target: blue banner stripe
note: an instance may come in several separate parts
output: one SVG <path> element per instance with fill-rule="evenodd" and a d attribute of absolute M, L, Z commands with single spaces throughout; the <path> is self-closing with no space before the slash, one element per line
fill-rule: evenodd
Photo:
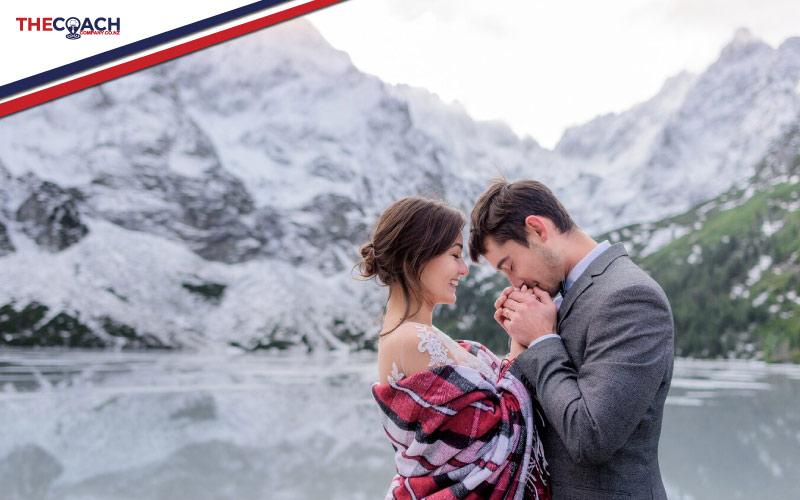
<path fill-rule="evenodd" d="M 9 96 L 83 71 L 157 46 L 249 14 L 278 5 L 282 3 L 286 3 L 290 0 L 262 0 L 257 2 L 220 14 L 111 50 L 28 77 L 0 86 L 0 100 Z"/>

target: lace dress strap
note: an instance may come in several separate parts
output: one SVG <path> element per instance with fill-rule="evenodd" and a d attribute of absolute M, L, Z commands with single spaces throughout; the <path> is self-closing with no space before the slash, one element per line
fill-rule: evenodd
<path fill-rule="evenodd" d="M 379 348 L 379 368 L 381 382 L 395 383 L 407 376 L 423 371 L 449 365 L 466 366 L 478 370 L 490 380 L 495 380 L 497 375 L 488 364 L 469 352 L 448 336 L 434 327 L 419 323 L 407 322 L 391 335 L 397 334 L 393 339 L 381 339 L 382 344 Z"/>
<path fill-rule="evenodd" d="M 433 368 L 448 365 L 455 365 L 455 360 L 450 356 L 450 351 L 446 345 L 444 340 L 440 334 L 432 328 L 422 324 L 414 324 L 417 329 L 417 336 L 420 340 L 417 347 L 420 353 L 428 352 L 430 358 L 429 367 Z"/>

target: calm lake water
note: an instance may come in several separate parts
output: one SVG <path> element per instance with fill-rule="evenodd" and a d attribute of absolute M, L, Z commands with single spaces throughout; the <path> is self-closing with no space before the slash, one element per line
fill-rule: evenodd
<path fill-rule="evenodd" d="M 376 364 L 374 354 L 306 356 L 223 354 L 218 355 L 0 350 L 0 482 L 3 499 L 268 499 L 273 500 L 336 499 L 382 499 L 393 472 L 392 450 L 382 431 L 370 392 Z M 738 361 L 717 362 L 678 360 L 666 410 L 660 452 L 662 472 L 671 499 L 800 498 L 800 366 Z"/>

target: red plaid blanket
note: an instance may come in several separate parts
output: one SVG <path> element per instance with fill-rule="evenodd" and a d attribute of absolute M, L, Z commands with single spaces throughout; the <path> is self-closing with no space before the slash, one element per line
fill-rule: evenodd
<path fill-rule="evenodd" d="M 550 499 L 545 461 L 534 418 L 542 421 L 524 385 L 508 371 L 508 364 L 502 365 L 494 355 L 481 345 L 464 341 L 460 344 L 492 367 L 497 376 L 497 380 L 489 380 L 477 370 L 463 366 L 445 366 L 418 373 L 389 384 L 374 384 L 371 390 L 378 404 L 384 428 L 395 450 L 397 473 L 386 496 L 386 500 L 427 499 L 438 500 L 461 499 L 475 500 L 482 499 Z"/>

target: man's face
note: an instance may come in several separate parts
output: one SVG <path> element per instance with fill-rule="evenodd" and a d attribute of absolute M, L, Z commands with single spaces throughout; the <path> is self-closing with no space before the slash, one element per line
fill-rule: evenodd
<path fill-rule="evenodd" d="M 519 288 L 524 284 L 529 288 L 538 287 L 544 290 L 554 297 L 559 293 L 560 283 L 564 278 L 563 265 L 554 251 L 544 244 L 536 243 L 529 240 L 529 247 L 514 241 L 508 241 L 499 246 L 491 237 L 487 237 L 484 257 L 495 269 L 505 274 L 513 286 Z"/>

